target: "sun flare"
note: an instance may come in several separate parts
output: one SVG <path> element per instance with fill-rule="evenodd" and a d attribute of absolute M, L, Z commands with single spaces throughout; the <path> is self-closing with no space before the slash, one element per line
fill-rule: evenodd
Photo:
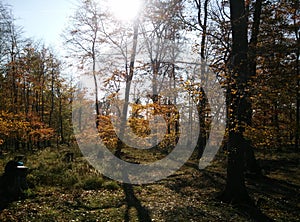
<path fill-rule="evenodd" d="M 123 21 L 131 21 L 135 19 L 140 12 L 142 4 L 142 0 L 109 0 L 109 6 L 112 13 L 118 20 Z"/>

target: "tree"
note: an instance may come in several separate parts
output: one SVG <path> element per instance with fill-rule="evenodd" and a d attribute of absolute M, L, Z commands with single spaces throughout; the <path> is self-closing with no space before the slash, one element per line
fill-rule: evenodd
<path fill-rule="evenodd" d="M 231 93 L 229 99 L 229 125 L 228 152 L 229 152 L 228 156 L 227 177 L 225 190 L 222 195 L 221 199 L 227 202 L 240 203 L 242 202 L 249 203 L 250 198 L 245 186 L 244 173 L 245 138 L 244 137 L 245 128 L 251 119 L 248 110 L 252 108 L 247 93 L 248 87 L 248 83 L 250 76 L 247 63 L 248 53 L 248 29 L 246 9 L 244 0 L 230 0 L 230 15 L 232 34 L 232 45 L 230 65 L 231 73 L 230 79 L 231 77 L 230 87 Z"/>
<path fill-rule="evenodd" d="M 262 1 L 262 9 L 261 20 L 265 21 L 260 24 L 261 28 L 257 37 L 257 44 L 250 46 L 249 56 L 256 54 L 256 60 L 249 59 L 252 64 L 256 63 L 251 72 L 254 73 L 251 82 L 252 90 L 253 118 L 252 125 L 249 129 L 247 136 L 252 139 L 254 145 L 271 151 L 277 149 L 297 143 L 297 129 L 296 125 L 297 119 L 297 58 L 297 32 L 299 19 L 295 14 L 297 10 L 296 4 L 291 1 L 276 2 L 272 1 Z"/>
<path fill-rule="evenodd" d="M 72 23 L 65 32 L 63 36 L 71 52 L 73 58 L 77 58 L 81 64 L 78 68 L 87 70 L 91 70 L 94 83 L 94 88 L 95 102 L 94 100 L 96 115 L 98 116 L 100 115 L 99 108 L 99 89 L 97 76 L 98 72 L 96 65 L 97 65 L 97 59 L 100 53 L 99 43 L 103 42 L 100 29 L 101 25 L 101 21 L 103 16 L 100 11 L 99 6 L 95 1 L 89 0 L 87 1 L 83 0 L 79 2 L 79 6 L 74 16 L 71 17 Z M 98 128 L 98 123 L 96 120 L 96 125 Z M 91 64 L 91 68 L 89 67 Z"/>
<path fill-rule="evenodd" d="M 134 67 L 137 48 L 138 34 L 139 23 L 137 21 L 134 25 L 133 30 L 133 41 L 129 64 L 129 69 L 126 68 L 125 73 L 126 73 L 125 78 L 126 79 L 125 94 L 124 102 L 122 111 L 121 116 L 120 132 L 118 141 L 115 154 L 118 158 L 119 156 L 120 158 L 123 145 L 123 142 L 120 140 L 124 137 L 125 131 L 125 127 L 127 120 L 127 114 L 129 103 L 129 95 L 131 86 L 132 78 L 133 80 L 134 71 L 135 65 Z M 127 65 L 127 60 L 126 63 Z"/>
<path fill-rule="evenodd" d="M 295 73 L 297 81 L 296 88 L 297 92 L 296 93 L 296 121 L 295 140 L 295 148 L 298 149 L 299 149 L 300 137 L 300 62 L 299 64 L 300 56 L 300 44 L 299 19 L 300 21 L 299 16 L 299 7 L 300 7 L 299 0 L 298 0 L 293 3 L 293 23 L 292 27 L 294 28 L 294 31 L 296 39 L 297 46 L 298 46 L 296 50 L 296 68 Z"/>
<path fill-rule="evenodd" d="M 19 150 L 21 148 L 25 150 L 34 147 L 48 146 L 54 137 L 55 133 L 59 133 L 62 139 L 62 125 L 66 130 L 69 123 L 58 126 L 58 121 L 56 121 L 58 116 L 66 122 L 69 118 L 70 113 L 65 113 L 58 109 L 58 101 L 63 102 L 59 105 L 65 109 L 70 108 L 68 101 L 70 97 L 68 86 L 63 84 L 64 80 L 61 76 L 60 69 L 60 62 L 52 52 L 44 46 L 36 43 L 32 40 L 22 38 L 21 28 L 16 26 L 12 14 L 8 12 L 9 8 L 0 3 L 0 65 L 0 116 L 1 120 L 0 129 L 0 139 L 2 148 Z M 70 130 L 63 135 L 70 134 Z M 67 97 L 64 101 L 61 97 Z"/>

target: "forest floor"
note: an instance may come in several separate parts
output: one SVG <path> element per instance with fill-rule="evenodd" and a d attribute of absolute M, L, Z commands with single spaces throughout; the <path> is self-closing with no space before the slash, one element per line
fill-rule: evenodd
<path fill-rule="evenodd" d="M 63 160 L 64 154 L 69 148 L 63 148 L 49 148 L 27 156 L 26 165 L 31 169 L 27 177 L 30 188 L 26 193 L 27 197 L 22 200 L 10 202 L 0 212 L 0 221 L 110 221 L 254 221 L 251 211 L 247 210 L 242 206 L 237 206 L 220 202 L 216 197 L 224 188 L 226 175 L 226 156 L 221 152 L 210 166 L 199 171 L 197 162 L 191 160 L 173 175 L 158 182 L 146 185 L 123 185 L 114 181 L 104 178 L 89 166 L 79 152 L 75 150 L 75 158 L 71 163 Z M 300 153 L 288 149 L 279 151 L 270 150 L 268 153 L 256 152 L 256 156 L 263 168 L 264 176 L 259 178 L 247 178 L 246 183 L 250 196 L 263 214 L 275 221 L 300 221 L 300 204 L 299 200 L 300 182 L 300 170 L 299 165 Z M 0 160 L 0 173 L 3 173 L 5 164 L 12 156 L 6 153 Z"/>

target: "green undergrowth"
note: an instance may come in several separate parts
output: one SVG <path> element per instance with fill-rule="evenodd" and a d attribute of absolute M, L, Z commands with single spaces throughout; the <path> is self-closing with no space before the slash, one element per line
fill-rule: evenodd
<path fill-rule="evenodd" d="M 224 188 L 226 177 L 226 155 L 221 152 L 211 165 L 203 170 L 199 170 L 197 161 L 191 159 L 177 172 L 166 179 L 147 185 L 125 185 L 106 178 L 89 165 L 76 147 L 62 146 L 58 148 L 49 148 L 33 153 L 26 153 L 25 163 L 30 169 L 27 177 L 29 188 L 25 193 L 25 199 L 9 203 L 0 213 L 0 221 L 143 221 L 148 221 L 149 217 L 153 221 L 254 221 L 251 214 L 233 205 L 220 202 L 216 198 L 217 194 Z M 300 206 L 298 202 L 300 185 L 299 153 L 286 149 L 279 152 L 271 152 L 267 154 L 258 150 L 256 154 L 265 175 L 261 178 L 246 178 L 246 184 L 250 195 L 262 213 L 276 221 L 299 221 L 298 213 Z M 5 163 L 13 158 L 13 154 L 5 154 L 0 160 L 0 172 L 3 174 Z M 73 161 L 66 161 L 66 153 L 73 153 Z"/>
<path fill-rule="evenodd" d="M 64 147 L 57 148 L 47 148 L 36 153 L 32 154 L 25 154 L 25 165 L 30 168 L 27 177 L 27 181 L 29 188 L 29 192 L 33 192 L 36 187 L 58 187 L 62 189 L 73 189 L 96 190 L 102 188 L 114 190 L 115 189 L 119 189 L 119 183 L 105 179 L 89 164 L 76 148 Z M 13 155 L 7 155 L 6 157 L 1 159 L 2 173 L 4 170 L 5 163 L 14 158 Z M 65 158 L 66 153 L 73 153 L 73 160 L 66 161 Z"/>

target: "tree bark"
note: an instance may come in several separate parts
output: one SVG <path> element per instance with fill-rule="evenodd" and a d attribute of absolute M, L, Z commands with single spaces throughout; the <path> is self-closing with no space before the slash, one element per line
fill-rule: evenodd
<path fill-rule="evenodd" d="M 139 23 L 137 21 L 134 25 L 133 30 L 133 43 L 131 57 L 130 56 L 129 72 L 126 79 L 125 98 L 123 109 L 121 114 L 121 118 L 120 133 L 119 132 L 120 138 L 118 138 L 117 147 L 115 152 L 115 156 L 120 158 L 121 156 L 121 152 L 123 145 L 122 139 L 125 133 L 125 128 L 127 120 L 127 115 L 129 103 L 129 96 L 132 78 L 133 78 L 134 71 L 134 67 L 136 52 L 137 48 L 138 32 Z"/>
<path fill-rule="evenodd" d="M 207 111 L 206 112 L 207 103 L 207 99 L 203 87 L 201 86 L 199 90 L 201 92 L 197 106 L 198 111 L 199 123 L 199 130 L 200 128 L 197 144 L 197 148 L 198 152 L 197 157 L 199 160 L 202 156 L 206 145 L 207 140 L 206 131 L 206 118 L 205 118 Z M 204 13 L 203 22 L 201 20 L 201 1 L 195 0 L 196 6 L 197 4 L 198 14 L 198 23 L 199 25 L 202 29 L 202 33 L 200 47 L 200 52 L 201 60 L 203 60 L 201 64 L 201 84 L 205 85 L 204 84 L 205 80 L 205 66 L 204 61 L 206 58 L 206 48 L 205 50 L 206 44 L 207 32 L 208 10 L 208 6 L 209 0 L 205 0 L 203 4 Z"/>
<path fill-rule="evenodd" d="M 254 77 L 256 74 L 256 68 L 257 64 L 256 60 L 257 54 L 257 47 L 259 31 L 261 18 L 262 4 L 263 0 L 256 0 L 254 8 L 253 22 L 252 26 L 251 35 L 249 46 L 248 60 L 249 64 L 248 63 L 250 77 Z M 261 173 L 260 167 L 257 163 L 254 153 L 253 147 L 251 146 L 251 142 L 247 142 L 245 150 L 246 154 L 246 167 L 248 172 L 256 174 L 256 175 L 260 175 Z M 248 117 L 250 121 L 251 119 L 252 113 L 252 109 L 248 109 Z M 251 120 L 249 124 L 252 124 Z"/>
<path fill-rule="evenodd" d="M 231 68 L 230 79 L 232 79 L 229 85 L 231 94 L 229 98 L 229 135 L 227 147 L 229 153 L 228 156 L 227 177 L 225 189 L 220 198 L 225 202 L 236 203 L 250 203 L 250 198 L 246 189 L 244 175 L 244 165 L 245 147 L 246 141 L 243 134 L 245 130 L 245 126 L 249 124 L 250 118 L 248 109 L 251 109 L 251 104 L 247 96 L 248 86 L 247 82 L 250 77 L 247 60 L 248 56 L 247 16 L 245 8 L 245 0 L 231 0 L 230 4 L 232 35 L 232 48 L 230 70 Z"/>
<path fill-rule="evenodd" d="M 300 54 L 300 37 L 299 26 L 297 26 L 296 15 L 299 8 L 299 0 L 297 0 L 296 2 L 295 0 L 294 6 L 295 10 L 294 11 L 294 18 L 295 34 L 297 42 L 297 46 L 296 57 L 296 76 L 297 81 L 296 90 L 297 90 L 296 95 L 296 121 L 295 140 L 295 147 L 298 151 L 299 147 L 300 127 L 300 76 L 299 60 Z"/>

